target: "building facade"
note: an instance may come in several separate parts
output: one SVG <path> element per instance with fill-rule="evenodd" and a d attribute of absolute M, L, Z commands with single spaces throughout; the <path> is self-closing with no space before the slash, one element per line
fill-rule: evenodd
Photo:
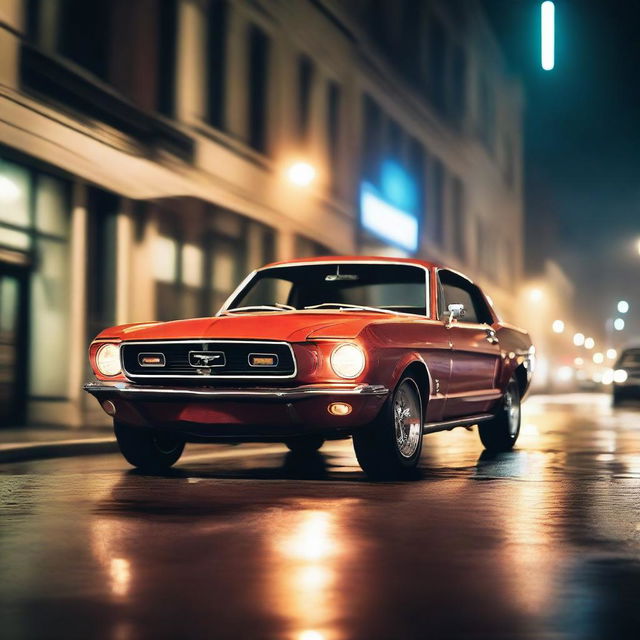
<path fill-rule="evenodd" d="M 411 255 L 441 261 L 472 276 L 490 292 L 498 309 L 509 319 L 522 270 L 522 99 L 518 83 L 510 75 L 478 1 L 292 0 L 118 0 L 88 3 L 81 0 L 5 0 L 0 7 L 0 396 L 4 424 L 57 422 L 75 427 L 102 419 L 80 389 L 87 372 L 86 349 L 90 338 L 110 324 L 213 314 L 245 272 L 272 260 L 329 253 Z M 315 169 L 315 180 L 304 188 L 289 181 L 287 169 L 301 161 Z"/>

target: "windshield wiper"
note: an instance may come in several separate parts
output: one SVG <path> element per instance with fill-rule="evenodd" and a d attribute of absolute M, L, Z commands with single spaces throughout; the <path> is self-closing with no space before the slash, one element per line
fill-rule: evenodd
<path fill-rule="evenodd" d="M 227 314 L 257 311 L 281 311 L 285 310 L 289 311 L 296 310 L 296 308 L 290 305 L 278 303 L 274 305 L 253 305 L 228 309 L 227 309 L 222 313 Z"/>
<path fill-rule="evenodd" d="M 395 315 L 398 313 L 393 311 L 376 307 L 372 307 L 360 305 L 355 305 L 346 303 L 330 302 L 326 302 L 315 305 L 305 306 L 304 309 L 320 309 L 326 307 L 336 307 L 340 309 L 344 309 L 346 311 L 367 311 L 391 314 Z"/>

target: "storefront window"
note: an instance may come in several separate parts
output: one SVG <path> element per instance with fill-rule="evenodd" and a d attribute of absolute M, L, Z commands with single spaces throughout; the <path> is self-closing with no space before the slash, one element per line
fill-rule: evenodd
<path fill-rule="evenodd" d="M 37 267 L 33 274 L 31 282 L 31 310 L 30 357 L 30 392 L 31 396 L 50 397 L 67 397 L 69 357 L 69 277 L 68 248 L 66 240 L 41 237 L 36 237 L 35 244 Z"/>
<path fill-rule="evenodd" d="M 27 361 L 29 395 L 39 397 L 62 398 L 67 396 L 69 354 L 69 219 L 70 205 L 69 184 L 66 180 L 0 158 L 0 245 L 23 253 L 22 263 L 25 274 L 30 278 L 28 324 L 25 330 L 28 337 L 27 353 L 20 356 Z"/>

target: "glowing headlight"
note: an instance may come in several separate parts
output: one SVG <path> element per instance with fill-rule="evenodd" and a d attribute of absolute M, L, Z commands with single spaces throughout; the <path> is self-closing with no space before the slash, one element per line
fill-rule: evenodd
<path fill-rule="evenodd" d="M 120 346 L 113 344 L 105 344 L 98 349 L 95 359 L 97 368 L 102 375 L 109 376 L 113 376 L 117 375 L 121 372 L 120 357 Z"/>
<path fill-rule="evenodd" d="M 614 371 L 613 377 L 613 381 L 616 383 L 625 383 L 628 377 L 627 371 L 623 369 L 618 369 Z"/>
<path fill-rule="evenodd" d="M 330 359 L 330 363 L 333 370 L 339 377 L 346 378 L 355 378 L 363 371 L 365 364 L 365 357 L 363 351 L 357 346 L 353 344 L 342 344 L 335 348 L 332 353 Z"/>

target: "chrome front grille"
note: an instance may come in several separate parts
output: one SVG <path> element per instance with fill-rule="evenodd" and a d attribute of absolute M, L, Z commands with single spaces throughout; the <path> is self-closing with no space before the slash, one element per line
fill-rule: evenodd
<path fill-rule="evenodd" d="M 207 340 L 177 340 L 175 341 L 157 341 L 123 342 L 121 348 L 121 357 L 125 375 L 132 380 L 149 381 L 164 379 L 181 379 L 204 380 L 233 378 L 238 379 L 270 379 L 293 378 L 296 373 L 296 361 L 291 346 L 285 342 L 263 341 Z M 251 366 L 249 357 L 256 354 L 265 355 L 273 355 L 274 366 Z"/>

